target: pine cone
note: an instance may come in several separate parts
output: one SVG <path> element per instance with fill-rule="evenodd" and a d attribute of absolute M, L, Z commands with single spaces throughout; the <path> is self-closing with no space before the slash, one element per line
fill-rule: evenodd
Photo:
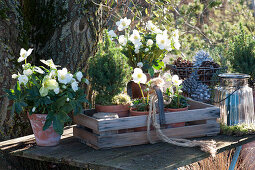
<path fill-rule="evenodd" d="M 182 79 L 188 78 L 189 76 L 192 72 L 193 63 L 190 61 L 183 59 L 180 57 L 176 59 L 173 63 L 173 65 L 177 66 L 175 67 L 177 68 L 173 69 L 173 73 L 176 74 Z"/>
<path fill-rule="evenodd" d="M 219 64 L 212 61 L 203 61 L 198 70 L 197 73 L 199 76 L 199 80 L 207 84 L 208 85 L 210 85 L 210 80 L 211 80 L 213 76 L 217 71 L 220 66 Z"/>
<path fill-rule="evenodd" d="M 199 51 L 199 53 L 198 51 L 194 57 L 195 62 L 194 60 L 194 66 L 199 67 L 200 67 L 203 62 L 206 61 L 212 61 L 214 60 L 210 57 L 209 53 L 206 52 L 202 50 Z"/>

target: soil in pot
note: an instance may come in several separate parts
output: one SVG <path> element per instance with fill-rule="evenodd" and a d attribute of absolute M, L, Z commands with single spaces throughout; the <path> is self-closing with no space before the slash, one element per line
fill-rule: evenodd
<path fill-rule="evenodd" d="M 149 111 L 137 111 L 131 108 L 130 111 L 130 116 L 138 116 L 145 115 L 149 115 Z M 136 132 L 143 131 L 147 131 L 147 127 L 137 127 L 139 128 L 134 128 L 135 133 Z M 151 125 L 151 130 L 153 130 L 154 129 Z"/>
<path fill-rule="evenodd" d="M 181 127 L 185 126 L 185 122 L 178 122 L 180 123 L 176 123 L 168 124 L 164 127 L 168 128 L 172 128 Z M 175 109 L 171 108 L 166 108 L 164 109 L 166 113 L 167 112 L 177 112 L 184 111 L 188 110 L 188 107 L 184 107 L 186 108 L 179 108 Z"/>
<path fill-rule="evenodd" d="M 56 133 L 54 129 L 52 124 L 49 128 L 44 131 L 43 132 L 43 127 L 46 120 L 47 115 L 45 114 L 35 114 L 29 115 L 28 113 L 28 117 L 30 121 L 34 135 L 35 135 L 36 142 L 38 146 L 53 146 L 58 145 L 61 137 L 62 136 L 57 133 Z"/>
<path fill-rule="evenodd" d="M 118 116 L 121 117 L 128 117 L 129 115 L 130 105 L 128 104 L 126 105 L 111 105 L 107 106 L 103 105 L 96 105 L 95 108 L 97 112 L 115 113 L 118 113 Z"/>

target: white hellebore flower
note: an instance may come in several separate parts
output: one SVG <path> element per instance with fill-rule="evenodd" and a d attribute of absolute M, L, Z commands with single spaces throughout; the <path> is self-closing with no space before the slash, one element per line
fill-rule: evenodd
<path fill-rule="evenodd" d="M 30 69 L 25 69 L 27 70 L 23 70 L 23 74 L 27 76 L 29 76 L 33 74 L 33 71 Z"/>
<path fill-rule="evenodd" d="M 56 67 L 61 67 L 59 66 L 54 64 L 53 60 L 51 59 L 49 60 L 40 60 L 40 61 L 51 68 L 56 69 Z"/>
<path fill-rule="evenodd" d="M 61 69 L 63 70 L 59 70 L 57 71 L 58 75 L 58 81 L 63 84 L 67 84 L 71 82 L 73 75 L 69 73 L 68 73 L 66 68 Z"/>
<path fill-rule="evenodd" d="M 18 75 L 16 74 L 12 74 L 12 78 L 14 79 L 18 78 Z"/>
<path fill-rule="evenodd" d="M 22 84 L 22 82 L 25 86 L 28 81 L 28 77 L 25 75 L 20 75 L 18 78 L 19 83 Z"/>
<path fill-rule="evenodd" d="M 35 67 L 34 70 L 35 71 L 41 74 L 42 74 L 46 73 L 39 67 Z"/>
<path fill-rule="evenodd" d="M 140 35 L 138 31 L 134 29 L 133 32 L 133 33 L 129 38 L 130 41 L 135 45 L 138 43 L 140 43 L 141 39 Z"/>
<path fill-rule="evenodd" d="M 138 62 L 137 65 L 137 67 L 142 68 L 143 67 L 143 63 L 142 62 Z"/>
<path fill-rule="evenodd" d="M 118 39 L 119 43 L 123 46 L 125 46 L 127 44 L 127 40 L 124 35 L 120 35 Z"/>
<path fill-rule="evenodd" d="M 22 62 L 23 61 L 32 53 L 33 49 L 29 48 L 27 52 L 23 47 L 20 51 L 20 57 L 18 58 L 18 62 Z"/>
<path fill-rule="evenodd" d="M 120 21 L 116 22 L 117 27 L 118 25 L 118 30 L 121 31 L 122 31 L 128 27 L 130 25 L 131 21 L 132 20 L 128 19 L 125 17 L 124 19 L 120 19 Z"/>
<path fill-rule="evenodd" d="M 162 31 L 156 26 L 151 22 L 153 21 L 148 21 L 146 25 L 147 29 L 154 33 L 162 33 Z"/>
<path fill-rule="evenodd" d="M 146 47 L 145 52 L 148 52 L 149 50 L 149 48 L 147 48 Z"/>
<path fill-rule="evenodd" d="M 74 81 L 76 82 L 72 82 L 71 85 L 71 86 L 74 92 L 75 90 L 75 93 L 78 89 L 78 82 Z"/>
<path fill-rule="evenodd" d="M 42 83 L 42 86 L 39 91 L 41 95 L 42 97 L 43 95 L 43 97 L 48 95 L 48 91 L 50 90 L 54 90 L 55 93 L 55 89 L 60 87 L 59 86 L 59 85 L 55 79 L 51 79 L 49 76 L 45 76 Z"/>
<path fill-rule="evenodd" d="M 156 42 L 158 46 L 161 50 L 165 50 L 164 49 L 168 51 L 169 51 L 173 50 L 171 48 L 171 42 L 168 38 L 167 34 L 163 34 L 165 33 L 161 34 L 157 34 L 156 38 Z"/>
<path fill-rule="evenodd" d="M 153 41 L 154 40 L 150 39 L 148 40 L 146 45 L 149 46 L 153 45 Z"/>
<path fill-rule="evenodd" d="M 179 38 L 179 30 L 177 28 L 176 30 L 172 32 L 173 40 L 176 41 L 177 40 L 178 42 Z"/>
<path fill-rule="evenodd" d="M 71 100 L 68 98 L 65 100 L 68 102 Z"/>
<path fill-rule="evenodd" d="M 179 79 L 178 75 L 173 75 L 172 77 L 172 81 L 173 85 L 178 86 L 182 83 L 182 80 Z"/>
<path fill-rule="evenodd" d="M 135 48 L 134 52 L 137 54 L 139 53 L 139 48 Z"/>
<path fill-rule="evenodd" d="M 59 87 L 54 89 L 55 94 L 58 94 L 60 90 Z"/>
<path fill-rule="evenodd" d="M 76 73 L 76 77 L 79 82 L 81 82 L 81 80 L 83 76 L 82 71 L 81 73 L 80 71 Z"/>
<path fill-rule="evenodd" d="M 33 107 L 32 110 L 32 112 L 35 112 L 36 108 L 37 107 Z"/>
<path fill-rule="evenodd" d="M 108 33 L 108 35 L 112 38 L 117 36 L 113 30 L 110 30 Z"/>
<path fill-rule="evenodd" d="M 85 79 L 85 82 L 88 86 L 89 84 L 89 80 L 87 79 Z"/>
<path fill-rule="evenodd" d="M 133 81 L 136 83 L 140 83 L 145 84 L 147 81 L 147 76 L 143 73 L 142 69 L 138 68 L 135 68 L 134 71 L 133 75 L 132 73 Z"/>

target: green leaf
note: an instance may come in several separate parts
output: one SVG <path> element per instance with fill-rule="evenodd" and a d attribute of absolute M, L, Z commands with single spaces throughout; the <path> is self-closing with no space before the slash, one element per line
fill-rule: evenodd
<path fill-rule="evenodd" d="M 154 74 L 154 70 L 151 66 L 148 70 L 148 71 L 151 76 L 152 78 Z"/>
<path fill-rule="evenodd" d="M 46 118 L 46 119 L 45 123 L 43 127 L 43 131 L 44 131 L 50 127 L 53 121 L 54 117 L 52 114 L 48 114 Z"/>
<path fill-rule="evenodd" d="M 63 134 L 64 123 L 63 123 L 56 117 L 54 117 L 53 122 L 53 128 L 55 131 L 57 133 L 61 135 Z"/>
<path fill-rule="evenodd" d="M 66 102 L 67 97 L 65 96 L 61 96 L 63 97 L 58 98 L 55 103 L 56 107 L 59 108 L 63 106 Z"/>

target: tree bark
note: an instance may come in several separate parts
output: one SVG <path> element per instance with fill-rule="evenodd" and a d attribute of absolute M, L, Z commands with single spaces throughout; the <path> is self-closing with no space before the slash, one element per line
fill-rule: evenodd
<path fill-rule="evenodd" d="M 56 64 L 66 67 L 73 72 L 79 69 L 86 70 L 86 65 L 88 58 L 94 54 L 96 49 L 96 45 L 101 34 L 102 29 L 105 24 L 105 20 L 107 16 L 101 5 L 95 4 L 102 2 L 99 0 L 62 0 L 63 6 L 67 12 L 61 16 L 61 22 L 58 22 L 56 27 L 47 28 L 47 22 L 38 26 L 33 24 L 51 20 L 52 15 L 45 15 L 49 18 L 42 18 L 46 20 L 36 22 L 36 16 L 27 14 L 33 9 L 38 9 L 37 1 L 29 0 L 22 0 L 18 1 L 14 0 L 2 0 L 0 3 L 0 140 L 3 139 L 25 135 L 32 132 L 26 128 L 30 127 L 25 114 L 18 116 L 11 117 L 7 109 L 11 102 L 4 96 L 4 88 L 8 89 L 14 86 L 15 82 L 11 77 L 12 74 L 17 72 L 21 67 L 17 62 L 19 55 L 20 48 L 26 48 L 30 47 L 34 48 L 32 56 L 33 63 L 43 65 L 38 61 L 41 59 L 48 59 L 52 58 Z M 37 35 L 45 30 L 47 30 L 49 34 L 47 39 L 42 43 L 41 39 L 39 39 Z M 55 4 L 61 1 L 43 0 L 38 3 L 53 1 L 54 11 L 62 10 Z M 43 12 L 48 9 L 43 8 Z M 39 12 L 35 11 L 37 16 Z M 31 5 L 37 5 L 34 7 Z M 44 34 L 42 34 L 43 39 Z"/>

